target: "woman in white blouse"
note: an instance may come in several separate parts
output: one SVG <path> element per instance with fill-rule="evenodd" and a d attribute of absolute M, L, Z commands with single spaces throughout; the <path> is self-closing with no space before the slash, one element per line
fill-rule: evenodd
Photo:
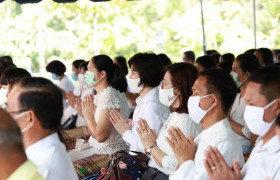
<path fill-rule="evenodd" d="M 252 141 L 254 145 L 254 143 L 256 136 L 251 134 L 245 122 L 244 118 L 245 104 L 246 106 L 245 101 L 243 98 L 247 85 L 247 80 L 251 74 L 255 71 L 260 67 L 258 59 L 253 55 L 249 54 L 242 54 L 238 56 L 237 56 L 236 60 L 234 60 L 231 74 L 236 82 L 240 89 L 240 93 L 238 94 L 237 95 L 230 111 L 230 121 L 229 121 L 233 130 L 237 133 L 242 145 L 243 154 L 248 154 L 251 152 L 252 146 Z"/>
<path fill-rule="evenodd" d="M 154 131 L 159 132 L 159 131 L 165 122 L 170 112 L 168 108 L 162 104 L 159 100 L 158 87 L 163 78 L 164 74 L 163 66 L 160 59 L 156 54 L 150 53 L 138 53 L 131 58 L 128 62 L 131 70 L 131 75 L 127 78 L 130 92 L 141 95 L 136 99 L 136 107 L 133 116 L 133 120 L 127 120 L 123 117 L 116 111 L 111 111 L 111 120 L 115 128 L 122 136 L 122 137 L 130 147 L 130 150 L 144 152 L 144 147 L 140 139 L 136 129 L 138 125 L 137 122 L 141 119 L 145 119 L 149 125 Z"/>
<path fill-rule="evenodd" d="M 129 114 L 129 110 L 126 98 L 123 92 L 127 89 L 127 83 L 124 75 L 122 74 L 117 66 L 113 64 L 111 58 L 105 55 L 99 55 L 93 57 L 89 62 L 88 66 L 88 70 L 85 75 L 85 80 L 86 84 L 90 87 L 94 87 L 97 94 L 93 97 L 92 95 L 86 96 L 84 101 L 82 103 L 82 113 L 85 120 L 88 128 L 91 134 L 89 141 L 89 148 L 81 151 L 73 151 L 69 153 L 74 161 L 94 154 L 111 154 L 115 152 L 120 150 L 124 150 L 128 148 L 126 144 L 123 140 L 120 134 L 115 130 L 110 121 L 109 116 L 111 110 L 115 110 L 120 111 L 121 115 L 128 118 Z"/>
<path fill-rule="evenodd" d="M 178 127 L 187 136 L 191 134 L 195 137 L 201 132 L 201 126 L 195 123 L 189 118 L 187 105 L 188 100 L 192 93 L 192 87 L 197 77 L 198 73 L 197 69 L 193 65 L 185 63 L 177 63 L 168 67 L 161 85 L 159 92 L 160 101 L 164 104 L 172 109 L 172 112 L 169 116 L 166 122 L 162 128 L 157 136 L 148 126 L 145 120 L 140 121 L 138 131 L 139 135 L 147 153 L 150 154 L 151 158 L 149 162 L 149 168 L 144 174 L 142 179 L 146 180 L 157 179 L 162 179 L 160 180 L 168 179 L 168 175 L 173 173 L 176 169 L 178 162 L 171 148 L 166 140 L 167 137 L 169 137 L 168 130 L 173 127 Z"/>

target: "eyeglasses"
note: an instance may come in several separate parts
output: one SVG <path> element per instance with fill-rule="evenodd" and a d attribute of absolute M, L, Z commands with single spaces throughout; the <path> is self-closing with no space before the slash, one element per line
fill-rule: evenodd
<path fill-rule="evenodd" d="M 22 110 L 12 111 L 6 111 L 10 114 L 18 114 L 29 110 L 27 109 L 20 109 Z"/>

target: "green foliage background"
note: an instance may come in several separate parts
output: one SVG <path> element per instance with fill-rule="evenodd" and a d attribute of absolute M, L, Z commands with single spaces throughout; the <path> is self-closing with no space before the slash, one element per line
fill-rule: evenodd
<path fill-rule="evenodd" d="M 80 0 L 76 3 L 62 4 L 56 3 L 50 0 L 44 0 L 37 4 L 30 4 L 20 5 L 11 0 L 7 0 L 0 4 L 0 54 L 9 54 L 14 58 L 17 65 L 36 72 L 42 71 L 46 63 L 56 58 L 70 64 L 73 59 L 81 58 L 88 59 L 94 55 L 104 53 L 112 56 L 123 55 L 128 58 L 138 51 L 152 51 L 156 53 L 165 52 L 175 61 L 180 61 L 182 52 L 186 50 L 194 50 L 197 55 L 202 55 L 202 36 L 200 6 L 199 0 L 145 0 L 137 1 L 113 0 L 109 2 L 95 3 L 88 0 Z M 252 0 L 204 0 L 205 22 L 207 49 L 217 49 L 222 53 L 231 52 L 237 55 L 254 46 L 253 31 L 253 13 Z M 279 0 L 257 0 L 257 37 L 258 47 L 264 47 L 275 48 L 280 47 L 280 28 L 279 24 L 280 18 L 280 5 Z"/>

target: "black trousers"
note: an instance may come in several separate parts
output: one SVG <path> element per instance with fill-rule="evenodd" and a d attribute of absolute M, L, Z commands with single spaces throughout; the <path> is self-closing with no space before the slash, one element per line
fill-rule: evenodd
<path fill-rule="evenodd" d="M 169 176 L 167 175 L 155 168 L 149 167 L 145 172 L 142 177 L 142 180 L 168 180 L 169 178 Z"/>

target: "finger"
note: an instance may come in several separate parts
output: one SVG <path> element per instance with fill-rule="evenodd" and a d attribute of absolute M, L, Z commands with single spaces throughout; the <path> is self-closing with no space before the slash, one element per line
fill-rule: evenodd
<path fill-rule="evenodd" d="M 110 117 L 110 120 L 113 125 L 117 124 L 116 123 L 113 118 Z"/>
<path fill-rule="evenodd" d="M 174 128 L 172 128 L 168 131 L 171 141 L 176 144 L 178 143 L 178 139 L 174 133 L 175 132 Z"/>
<path fill-rule="evenodd" d="M 143 119 L 143 123 L 146 129 L 150 129 L 150 127 L 145 119 Z"/>
<path fill-rule="evenodd" d="M 140 120 L 138 122 L 138 128 L 142 130 L 143 132 L 145 129 L 145 128 L 143 124 L 143 122 L 144 121 Z"/>
<path fill-rule="evenodd" d="M 139 136 L 142 137 L 142 131 L 137 127 L 136 129 Z"/>
<path fill-rule="evenodd" d="M 237 177 L 241 177 L 241 172 L 239 163 L 236 158 L 235 160 L 234 158 L 233 165 L 233 170 Z"/>
<path fill-rule="evenodd" d="M 184 140 L 181 138 L 180 131 L 177 131 L 179 130 L 175 128 L 171 131 L 173 132 L 173 136 L 175 137 L 178 142 Z"/>
<path fill-rule="evenodd" d="M 115 113 L 113 112 L 115 111 L 111 111 L 110 116 L 113 120 L 114 118 L 114 122 L 117 123 L 119 122 L 119 120 Z"/>
<path fill-rule="evenodd" d="M 166 136 L 166 140 L 172 149 L 176 148 L 175 147 L 174 143 L 171 141 L 173 140 L 171 140 L 167 137 Z M 174 151 L 174 150 L 173 149 L 173 151 Z"/>
<path fill-rule="evenodd" d="M 210 157 L 215 167 L 221 167 L 221 163 L 218 158 L 216 152 L 215 153 L 214 148 L 210 147 L 210 152 L 211 150 Z"/>
<path fill-rule="evenodd" d="M 223 156 L 217 148 L 215 148 L 217 147 L 213 148 L 214 153 L 215 151 L 215 156 L 218 160 L 220 166 L 222 166 L 226 168 L 230 168 L 229 167 L 225 161 Z"/>
<path fill-rule="evenodd" d="M 213 174 L 213 170 L 210 168 L 213 166 L 210 165 L 206 159 L 203 161 L 204 165 L 204 166 L 208 174 L 208 176 L 211 176 Z"/>
<path fill-rule="evenodd" d="M 181 140 L 187 139 L 185 135 L 183 133 L 179 127 L 174 128 L 176 129 L 176 132 Z"/>
<path fill-rule="evenodd" d="M 193 145 L 196 145 L 194 141 L 194 137 L 191 135 L 189 135 L 188 138 L 189 142 Z"/>
<path fill-rule="evenodd" d="M 210 148 L 210 146 L 209 146 L 204 153 L 205 155 L 205 159 L 209 165 L 211 167 L 209 168 L 215 167 L 215 165 L 211 157 L 211 153 L 213 153 Z"/>
<path fill-rule="evenodd" d="M 115 108 L 113 111 L 115 115 L 119 120 L 123 120 L 124 119 L 119 112 L 119 110 L 118 112 Z"/>

